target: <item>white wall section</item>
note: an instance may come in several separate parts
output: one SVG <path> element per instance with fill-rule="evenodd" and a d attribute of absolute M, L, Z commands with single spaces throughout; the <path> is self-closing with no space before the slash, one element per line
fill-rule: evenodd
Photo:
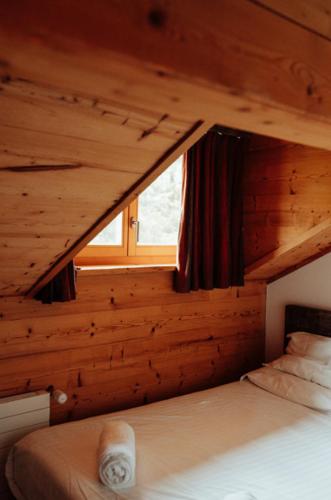
<path fill-rule="evenodd" d="M 321 308 L 331 310 L 331 252 L 315 261 L 272 283 L 267 286 L 266 315 L 266 360 L 274 359 L 282 353 L 284 334 L 284 317 L 286 304 L 295 304 Z"/>

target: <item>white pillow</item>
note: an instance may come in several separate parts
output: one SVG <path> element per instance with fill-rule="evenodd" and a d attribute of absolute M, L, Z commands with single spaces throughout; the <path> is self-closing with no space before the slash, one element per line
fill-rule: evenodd
<path fill-rule="evenodd" d="M 331 338 L 326 337 L 305 332 L 296 332 L 288 334 L 288 336 L 290 339 L 288 346 L 286 348 L 286 353 L 295 355 L 300 356 L 308 357 L 319 361 L 326 364 L 331 363 Z"/>
<path fill-rule="evenodd" d="M 250 372 L 245 376 L 254 384 L 274 394 L 290 401 L 304 405 L 315 410 L 324 411 L 331 411 L 331 390 L 301 379 L 297 377 L 269 367 L 264 367 L 257 370 Z"/>
<path fill-rule="evenodd" d="M 329 366 L 308 358 L 291 355 L 286 354 L 266 365 L 286 373 L 292 374 L 303 379 L 320 385 L 327 388 L 331 389 L 331 370 Z"/>

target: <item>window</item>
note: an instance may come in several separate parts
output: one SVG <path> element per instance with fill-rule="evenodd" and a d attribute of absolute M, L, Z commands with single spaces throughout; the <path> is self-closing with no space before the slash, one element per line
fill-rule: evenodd
<path fill-rule="evenodd" d="M 98 265 L 171 264 L 175 264 L 181 205 L 182 173 L 182 157 L 180 157 L 163 173 L 134 201 L 88 244 L 78 255 L 75 261 L 77 265 Z"/>

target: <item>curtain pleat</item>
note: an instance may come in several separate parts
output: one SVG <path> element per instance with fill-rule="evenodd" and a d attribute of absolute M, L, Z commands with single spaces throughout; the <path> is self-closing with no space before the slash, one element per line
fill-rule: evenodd
<path fill-rule="evenodd" d="M 76 273 L 74 264 L 72 261 L 63 269 L 48 283 L 35 295 L 35 299 L 45 303 L 49 304 L 53 302 L 64 302 L 76 299 Z"/>
<path fill-rule="evenodd" d="M 200 289 L 224 288 L 244 285 L 243 238 L 243 215 L 242 180 L 245 156 L 247 145 L 247 137 L 241 137 L 222 135 L 214 131 L 210 131 L 203 137 L 184 155 L 183 170 L 182 206 L 177 259 L 178 270 L 175 274 L 175 290 L 179 292 L 187 292 Z"/>

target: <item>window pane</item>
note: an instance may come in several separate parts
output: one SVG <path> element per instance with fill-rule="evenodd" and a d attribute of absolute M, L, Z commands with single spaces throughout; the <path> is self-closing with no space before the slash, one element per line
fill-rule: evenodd
<path fill-rule="evenodd" d="M 139 222 L 138 241 L 138 245 L 177 245 L 181 206 L 182 170 L 182 164 L 183 158 L 180 157 L 162 174 L 139 196 L 138 203 L 138 218 Z"/>
<path fill-rule="evenodd" d="M 123 221 L 123 214 L 122 212 L 92 240 L 90 241 L 89 245 L 122 245 L 123 233 L 122 229 Z"/>

